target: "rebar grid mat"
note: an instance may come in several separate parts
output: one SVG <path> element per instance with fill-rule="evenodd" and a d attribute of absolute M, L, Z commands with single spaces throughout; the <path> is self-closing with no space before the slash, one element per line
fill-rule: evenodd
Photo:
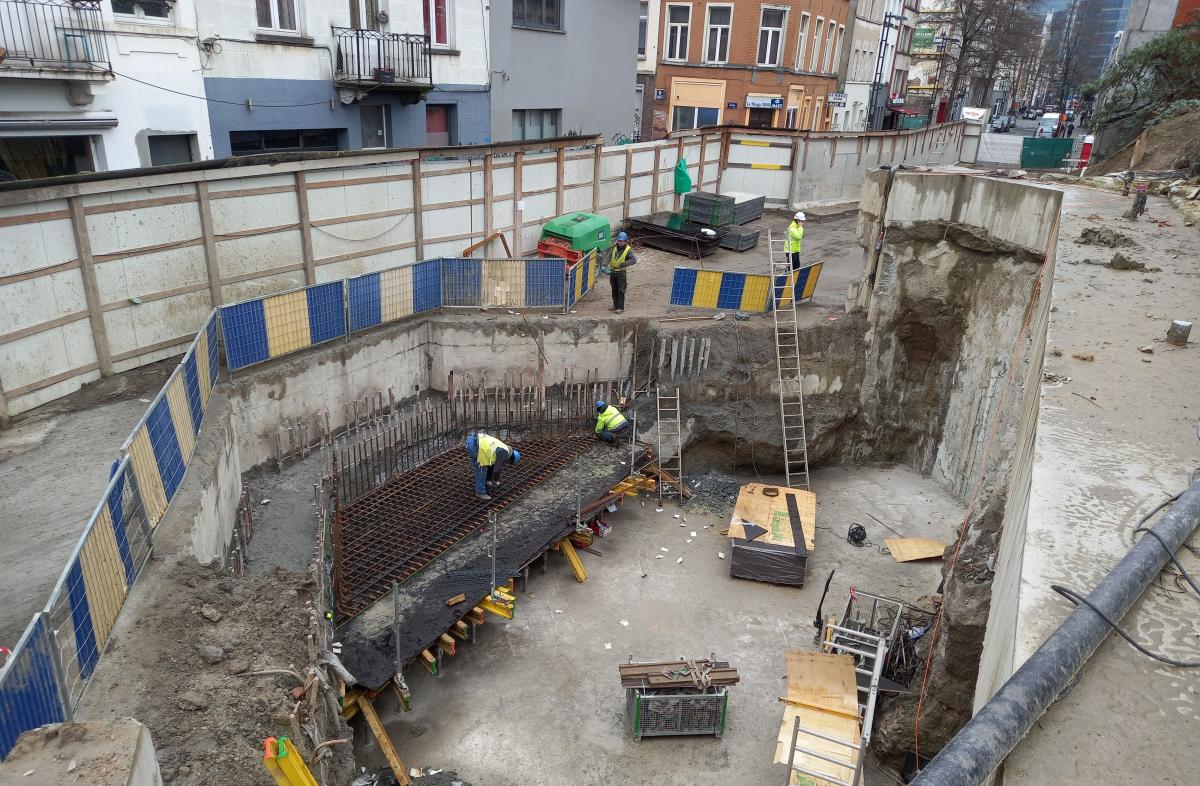
<path fill-rule="evenodd" d="M 488 512 L 504 509 L 596 443 L 594 436 L 571 435 L 550 439 L 532 439 L 512 442 L 512 446 L 521 452 L 521 462 L 503 468 L 502 487 L 489 502 L 474 497 L 474 467 L 461 443 L 435 456 L 419 466 L 397 475 L 378 489 L 334 512 L 333 528 L 334 584 L 337 609 L 343 620 L 355 616 L 390 591 L 393 583 L 407 580 L 460 540 L 487 522 Z"/>

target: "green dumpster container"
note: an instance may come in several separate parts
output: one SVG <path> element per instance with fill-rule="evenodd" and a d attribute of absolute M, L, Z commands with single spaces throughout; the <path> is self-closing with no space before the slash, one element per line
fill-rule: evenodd
<path fill-rule="evenodd" d="M 1075 139 L 1069 138 L 1040 138 L 1028 137 L 1023 140 L 1020 159 L 1020 166 L 1024 169 L 1043 169 L 1056 168 L 1064 166 L 1063 160 L 1071 155 Z"/>
<path fill-rule="evenodd" d="M 542 231 L 542 240 L 552 240 L 557 246 L 565 246 L 574 251 L 587 252 L 594 249 L 600 252 L 607 251 L 611 245 L 611 227 L 608 219 L 600 215 L 586 212 L 574 212 L 553 218 L 544 224 Z"/>

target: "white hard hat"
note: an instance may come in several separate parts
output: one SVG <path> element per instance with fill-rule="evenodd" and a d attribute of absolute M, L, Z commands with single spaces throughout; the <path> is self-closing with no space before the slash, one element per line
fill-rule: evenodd
<path fill-rule="evenodd" d="M 794 214 L 794 219 L 800 221 L 805 221 L 806 217 L 805 212 L 799 211 Z"/>

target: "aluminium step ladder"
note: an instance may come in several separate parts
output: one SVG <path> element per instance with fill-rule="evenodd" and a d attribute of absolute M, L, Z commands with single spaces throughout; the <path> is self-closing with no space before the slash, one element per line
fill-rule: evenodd
<path fill-rule="evenodd" d="M 795 304 L 794 275 L 784 249 L 784 239 L 776 239 L 768 230 L 769 260 L 772 284 L 771 302 L 774 325 L 781 421 L 784 444 L 786 485 L 791 488 L 810 490 L 803 388 L 803 377 L 800 360 L 799 333 Z"/>
<path fill-rule="evenodd" d="M 658 485 L 660 506 L 663 496 L 678 496 L 683 502 L 683 488 L 681 429 L 679 391 L 677 387 L 672 395 L 664 393 L 661 387 L 656 387 L 657 431 L 657 462 L 659 469 L 676 480 L 678 485 L 665 482 L 660 476 Z"/>

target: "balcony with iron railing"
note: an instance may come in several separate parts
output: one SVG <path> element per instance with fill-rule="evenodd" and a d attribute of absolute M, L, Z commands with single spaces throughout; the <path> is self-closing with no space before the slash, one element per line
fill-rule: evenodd
<path fill-rule="evenodd" d="M 0 76 L 15 76 L 96 79 L 110 79 L 112 75 L 103 26 L 100 0 L 0 0 Z"/>
<path fill-rule="evenodd" d="M 335 47 L 335 80 L 337 84 L 350 87 L 425 92 L 432 89 L 431 59 L 427 35 L 390 33 L 365 29 L 332 27 Z"/>

